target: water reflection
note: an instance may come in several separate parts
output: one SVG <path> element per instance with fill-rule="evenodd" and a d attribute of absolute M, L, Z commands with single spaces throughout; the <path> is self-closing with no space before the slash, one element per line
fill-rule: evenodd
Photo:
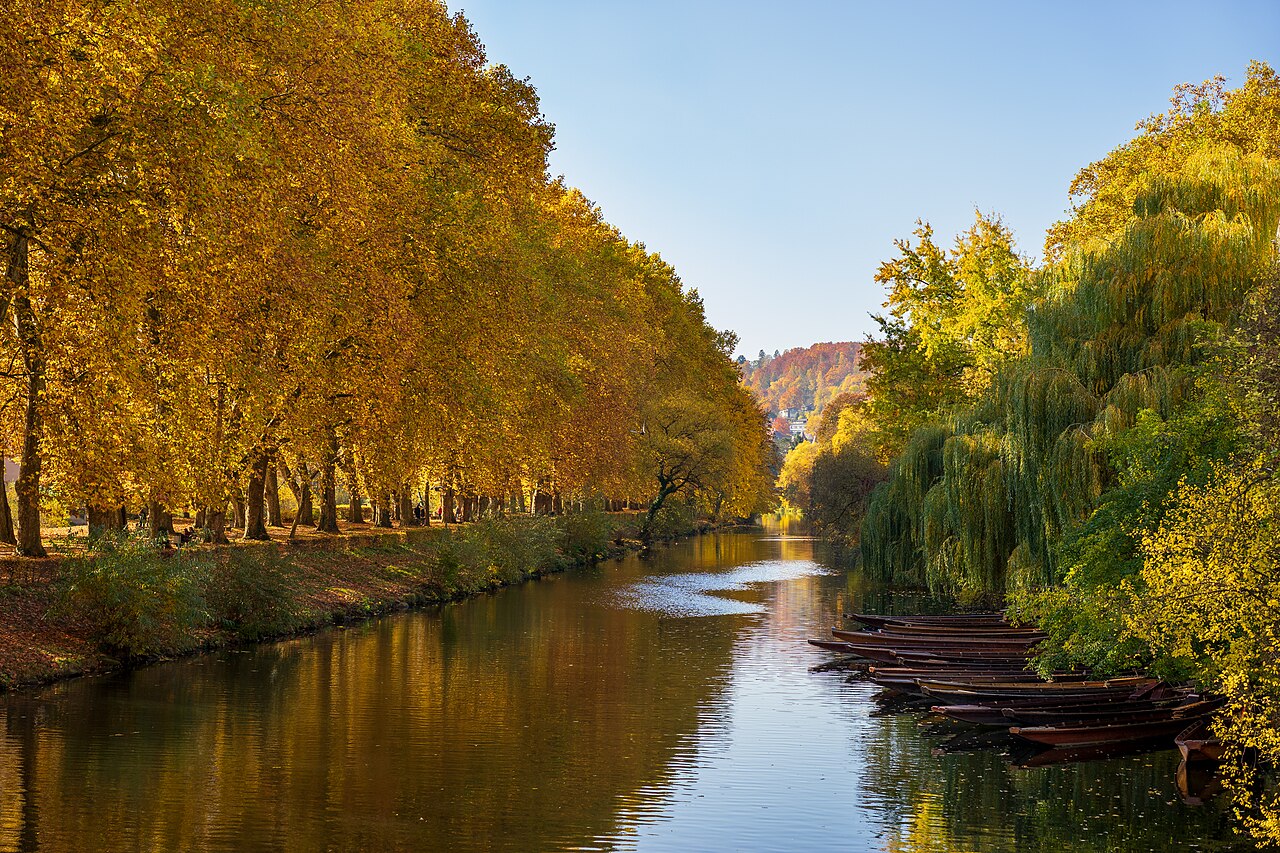
<path fill-rule="evenodd" d="M 933 756 L 938 737 L 920 733 L 915 716 L 875 717 L 871 688 L 807 670 L 828 657 L 802 643 L 849 610 L 904 611 L 938 604 L 878 589 L 829 565 L 812 540 L 771 533 L 701 537 L 658 552 L 651 560 L 629 558 L 428 613 L 409 614 L 301 640 L 185 661 L 3 699 L 0 721 L 0 850 L 792 850 L 817 848 L 902 851 L 1183 850 L 1222 834 L 1216 813 L 1178 804 L 1168 756 L 1035 770 L 1014 770 L 995 752 Z"/>

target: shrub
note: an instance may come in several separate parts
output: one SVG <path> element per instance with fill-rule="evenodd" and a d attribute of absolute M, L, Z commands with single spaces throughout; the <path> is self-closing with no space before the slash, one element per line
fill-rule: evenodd
<path fill-rule="evenodd" d="M 199 579 L 206 562 L 198 556 L 182 552 L 164 553 L 156 543 L 144 538 L 124 536 L 103 536 L 94 542 L 94 552 L 66 561 L 58 609 L 72 618 L 87 620 L 94 637 L 108 652 L 129 657 L 145 657 L 194 648 L 198 642 L 194 633 L 209 622 Z"/>
<path fill-rule="evenodd" d="M 213 617 L 222 627 L 234 631 L 241 639 L 252 640 L 285 634 L 301 628 L 305 615 L 297 599 L 299 572 L 292 560 L 269 547 L 232 548 L 213 561 L 205 578 L 205 597 Z"/>
<path fill-rule="evenodd" d="M 493 580 L 512 582 L 520 579 L 537 570 L 545 570 L 557 566 L 560 556 L 558 548 L 564 534 L 553 519 L 545 517 L 518 518 L 502 517 L 478 522 L 467 529 L 464 536 L 476 546 L 484 563 L 483 568 L 489 570 Z"/>
<path fill-rule="evenodd" d="M 650 530 L 651 537 L 656 540 L 669 539 L 689 532 L 695 527 L 696 521 L 695 514 L 692 507 L 684 503 L 672 500 L 663 505 L 658 511 L 653 520 Z"/>
<path fill-rule="evenodd" d="M 558 519 L 558 525 L 562 533 L 562 550 L 566 558 L 575 561 L 581 561 L 598 557 L 607 552 L 615 536 L 617 524 L 609 515 L 598 509 L 591 509 L 581 512 L 568 514 Z"/>
<path fill-rule="evenodd" d="M 478 576 L 484 560 L 482 551 L 476 543 L 469 538 L 450 531 L 447 535 L 441 537 L 434 548 L 435 563 L 443 586 L 447 589 L 456 589 L 460 587 L 470 587 Z"/>

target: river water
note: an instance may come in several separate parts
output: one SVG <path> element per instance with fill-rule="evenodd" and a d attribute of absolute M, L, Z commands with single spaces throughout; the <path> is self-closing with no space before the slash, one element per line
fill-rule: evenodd
<path fill-rule="evenodd" d="M 435 610 L 401 614 L 303 639 L 225 652 L 0 698 L 0 851 L 182 850 L 287 851 L 830 850 L 950 853 L 965 851 L 1171 851 L 1220 849 L 1224 823 L 1218 811 L 1181 805 L 1174 784 L 1175 752 L 1032 770 L 1013 769 L 998 751 L 934 754 L 946 733 L 921 728 L 919 715 L 877 715 L 876 688 L 808 669 L 831 656 L 805 645 L 849 609 L 907 612 L 923 603 L 873 589 L 822 558 L 820 543 L 777 532 L 707 535 L 677 544 L 644 561 L 632 556 Z"/>

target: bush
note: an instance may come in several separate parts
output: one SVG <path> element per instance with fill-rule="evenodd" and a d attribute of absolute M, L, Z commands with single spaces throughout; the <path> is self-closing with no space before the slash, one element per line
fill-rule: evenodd
<path fill-rule="evenodd" d="M 302 627 L 304 614 L 297 600 L 298 570 L 292 560 L 270 547 L 246 547 L 230 549 L 213 562 L 205 579 L 205 597 L 213 617 L 222 627 L 235 632 L 241 639 L 254 640 L 288 633 Z"/>
<path fill-rule="evenodd" d="M 447 589 L 456 589 L 462 586 L 470 586 L 479 574 L 484 562 L 484 556 L 479 546 L 469 538 L 452 532 L 440 538 L 434 549 L 435 563 L 443 586 Z"/>
<path fill-rule="evenodd" d="M 568 514 L 558 519 L 558 525 L 562 533 L 562 551 L 567 559 L 578 562 L 599 557 L 608 551 L 615 536 L 617 525 L 609 515 L 598 509 L 592 509 L 581 512 Z"/>
<path fill-rule="evenodd" d="M 103 536 L 94 543 L 95 552 L 66 561 L 59 609 L 72 618 L 88 620 L 95 639 L 109 652 L 128 657 L 144 657 L 189 650 L 197 645 L 195 633 L 209 622 L 199 580 L 206 563 L 200 557 L 181 552 L 164 554 L 156 543 L 144 538 L 123 536 Z"/>
<path fill-rule="evenodd" d="M 545 517 L 518 518 L 502 517 L 478 522 L 467 529 L 464 535 L 478 549 L 491 580 L 515 582 L 535 571 L 551 569 L 559 564 L 559 545 L 564 535 L 553 519 Z"/>
<path fill-rule="evenodd" d="M 669 500 L 658 511 L 653 520 L 650 530 L 651 538 L 655 540 L 671 539 L 689 532 L 694 529 L 696 522 L 695 514 L 693 508 L 687 504 L 679 501 Z"/>

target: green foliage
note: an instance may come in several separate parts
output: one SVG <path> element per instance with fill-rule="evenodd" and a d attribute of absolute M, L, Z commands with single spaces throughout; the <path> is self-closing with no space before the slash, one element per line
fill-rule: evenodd
<path fill-rule="evenodd" d="M 810 478 L 810 507 L 806 515 L 821 531 L 836 536 L 853 537 L 864 514 L 872 492 L 887 477 L 887 470 L 864 447 L 845 445 L 820 454 L 813 460 Z"/>
<path fill-rule="evenodd" d="M 483 520 L 467 527 L 461 537 L 474 544 L 477 553 L 482 556 L 484 567 L 490 578 L 504 582 L 516 582 L 536 572 L 557 566 L 559 561 L 559 546 L 565 534 L 552 517 L 512 517 L 508 516 Z"/>
<path fill-rule="evenodd" d="M 1203 397 L 1194 380 L 1217 351 L 1224 329 L 1237 320 L 1242 305 L 1270 268 L 1275 249 L 1260 236 L 1274 233 L 1280 210 L 1280 169 L 1262 158 L 1215 144 L 1196 150 L 1170 174 L 1153 177 L 1137 198 L 1134 218 L 1113 243 L 1074 253 L 1043 272 L 1045 297 L 1029 313 L 1030 354 L 1006 366 L 1002 376 L 966 415 L 953 412 L 951 420 L 985 424 L 986 439 L 953 442 L 941 472 L 942 454 L 924 454 L 944 427 L 937 421 L 917 429 L 905 447 L 864 531 L 864 556 L 885 576 L 924 577 L 935 587 L 1000 591 L 1007 585 L 1044 587 L 1061 580 L 1072 563 L 1063 554 L 1095 564 L 1107 556 L 1122 563 L 1130 556 L 1137 515 L 1159 518 L 1159 497 L 1200 458 L 1219 458 L 1231 449 L 1230 420 L 1224 413 L 1188 415 Z M 1137 449 L 1150 441 L 1158 476 L 1144 479 Z M 1152 436 L 1151 418 L 1176 424 Z M 908 560 L 894 569 L 887 561 Z"/>
<path fill-rule="evenodd" d="M 70 559 L 65 564 L 59 609 L 64 615 L 87 619 L 94 636 L 108 652 L 132 658 L 146 657 L 194 648 L 198 643 L 196 632 L 207 624 L 209 618 L 201 590 L 201 577 L 208 567 L 205 560 L 184 552 L 168 553 L 161 551 L 156 543 L 140 537 L 101 537 L 95 542 L 95 550 L 81 557 Z"/>
<path fill-rule="evenodd" d="M 298 600 L 299 570 L 290 558 L 283 556 L 273 547 L 247 547 L 230 549 L 208 560 L 208 570 L 203 579 L 204 596 L 212 616 L 220 626 L 246 640 L 254 640 L 287 634 L 302 627 L 305 615 Z"/>
<path fill-rule="evenodd" d="M 695 528 L 696 520 L 694 508 L 688 502 L 674 501 L 668 501 L 655 514 L 651 523 L 649 532 L 652 539 L 662 540 L 674 538 L 688 533 Z"/>
<path fill-rule="evenodd" d="M 536 573 L 562 567 L 565 561 L 560 547 L 566 540 L 566 534 L 556 519 L 544 516 L 505 516 L 483 520 L 447 533 L 434 540 L 429 549 L 428 556 L 445 588 L 452 590 L 474 590 L 520 581 Z"/>
<path fill-rule="evenodd" d="M 581 562 L 603 556 L 610 548 L 618 533 L 618 525 L 612 517 L 596 506 L 583 511 L 569 513 L 555 520 L 562 536 L 560 548 L 565 558 L 574 562 Z"/>

